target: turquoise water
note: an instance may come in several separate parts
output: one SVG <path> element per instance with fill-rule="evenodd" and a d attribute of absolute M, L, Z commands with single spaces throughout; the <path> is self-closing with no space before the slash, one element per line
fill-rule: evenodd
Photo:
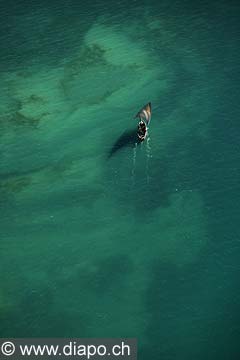
<path fill-rule="evenodd" d="M 0 254 L 0 337 L 138 337 L 139 359 L 237 359 L 240 352 L 238 343 L 239 335 L 240 293 L 238 284 L 240 254 L 238 217 L 239 211 L 239 47 L 239 7 L 236 2 L 218 1 L 195 3 L 176 0 L 172 2 L 92 2 L 84 6 L 77 2 L 13 1 L 1 6 L 0 37 L 1 48 L 0 57 L 0 137 L 1 141 L 0 184 L 1 231 Z M 136 113 L 148 101 L 152 102 L 153 112 L 148 141 L 135 146 Z"/>

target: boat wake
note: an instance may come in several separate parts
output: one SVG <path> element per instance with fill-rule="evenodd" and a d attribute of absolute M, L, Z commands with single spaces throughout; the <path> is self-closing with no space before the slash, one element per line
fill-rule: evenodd
<path fill-rule="evenodd" d="M 146 181 L 148 185 L 150 182 L 149 170 L 149 166 L 150 158 L 152 157 L 152 153 L 150 141 L 150 137 L 148 135 L 148 128 L 151 120 L 152 112 L 152 107 L 151 102 L 149 102 L 136 114 L 135 118 L 138 118 L 139 120 L 137 136 L 138 136 L 138 141 L 135 145 L 133 149 L 133 155 L 132 178 L 132 184 L 134 187 L 136 183 L 135 178 L 136 169 L 137 145 L 140 143 L 141 154 L 144 150 L 144 155 L 142 154 L 142 158 L 144 156 L 144 158 L 142 162 L 141 160 L 141 169 L 144 169 L 144 162 L 145 164 L 145 169 Z M 144 141 L 146 138 L 146 145 L 144 145 Z"/>
<path fill-rule="evenodd" d="M 132 184 L 134 188 L 135 185 L 135 178 L 136 162 L 137 147 L 137 143 L 135 143 L 135 145 L 133 149 L 133 159 L 132 174 Z"/>
<path fill-rule="evenodd" d="M 149 163 L 152 156 L 151 146 L 150 137 L 147 138 L 146 151 L 146 168 L 147 184 L 151 183 L 150 182 L 149 167 Z"/>
<path fill-rule="evenodd" d="M 143 163 L 141 160 L 141 168 L 144 172 L 144 166 L 142 166 L 145 161 L 145 171 L 146 181 L 148 185 L 150 182 L 150 160 L 152 157 L 152 151 L 151 146 L 150 137 L 148 137 L 146 142 L 146 146 L 142 141 L 140 144 L 140 152 L 144 158 L 144 160 L 142 157 Z M 137 160 L 137 148 L 139 144 L 135 142 L 135 145 L 133 149 L 132 162 L 132 170 L 131 174 L 132 180 L 132 185 L 134 188 L 136 184 Z"/>

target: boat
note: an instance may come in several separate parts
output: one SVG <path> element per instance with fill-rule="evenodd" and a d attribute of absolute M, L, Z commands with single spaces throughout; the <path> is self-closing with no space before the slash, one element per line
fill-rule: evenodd
<path fill-rule="evenodd" d="M 136 114 L 136 116 L 134 117 L 139 119 L 137 135 L 140 142 L 141 142 L 145 140 L 148 134 L 148 127 L 151 119 L 152 111 L 151 102 L 149 102 Z"/>

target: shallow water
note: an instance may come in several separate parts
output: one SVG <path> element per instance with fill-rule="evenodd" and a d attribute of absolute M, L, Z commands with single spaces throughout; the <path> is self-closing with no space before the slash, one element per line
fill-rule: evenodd
<path fill-rule="evenodd" d="M 240 291 L 238 287 L 240 250 L 238 221 L 239 207 L 239 88 L 237 78 L 239 71 L 239 6 L 234 1 L 202 2 L 176 1 L 172 2 L 124 2 L 113 4 L 95 1 L 83 6 L 74 1 L 62 2 L 11 1 L 1 10 L 0 21 L 1 60 L 0 105 L 1 151 L 0 174 L 1 241 L 0 265 L 0 333 L 2 337 L 138 337 L 140 359 L 236 359 L 238 353 Z M 134 114 L 148 101 L 152 102 L 153 112 L 148 141 L 136 147 Z"/>

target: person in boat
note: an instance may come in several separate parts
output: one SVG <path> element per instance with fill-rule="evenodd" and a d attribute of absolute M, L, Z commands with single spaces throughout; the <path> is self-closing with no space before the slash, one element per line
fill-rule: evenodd
<path fill-rule="evenodd" d="M 138 133 L 139 137 L 144 138 L 145 135 L 147 130 L 145 122 L 142 120 L 141 119 L 138 125 Z"/>

